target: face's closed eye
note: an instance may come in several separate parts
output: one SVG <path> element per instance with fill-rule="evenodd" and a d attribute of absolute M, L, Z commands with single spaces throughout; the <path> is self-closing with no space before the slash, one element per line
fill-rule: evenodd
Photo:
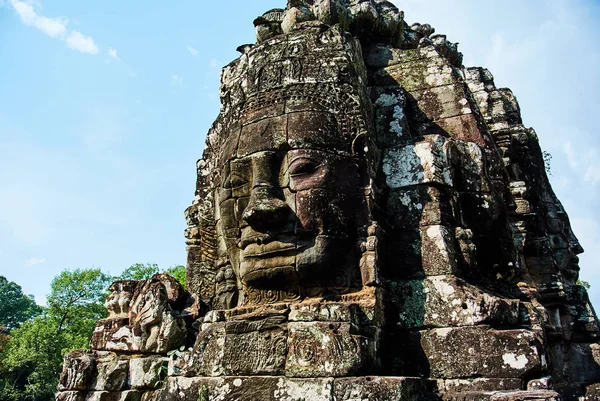
<path fill-rule="evenodd" d="M 292 160 L 289 167 L 289 173 L 291 177 L 296 177 L 311 174 L 315 172 L 321 165 L 321 161 L 317 160 L 314 158 L 300 156 Z"/>

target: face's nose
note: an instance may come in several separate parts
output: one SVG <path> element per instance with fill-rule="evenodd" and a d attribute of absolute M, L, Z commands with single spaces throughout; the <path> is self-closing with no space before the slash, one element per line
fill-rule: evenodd
<path fill-rule="evenodd" d="M 280 225 L 287 219 L 290 210 L 286 202 L 279 198 L 281 192 L 277 188 L 266 186 L 260 186 L 253 189 L 248 205 L 243 213 L 242 218 L 251 226 L 255 228 L 275 227 Z"/>
<path fill-rule="evenodd" d="M 265 229 L 278 227 L 288 219 L 291 210 L 285 201 L 282 189 L 279 184 L 279 170 L 281 166 L 281 160 L 274 152 L 264 152 L 254 157 L 252 161 L 253 187 L 248 205 L 242 215 L 243 220 L 254 228 L 260 228 Z"/>

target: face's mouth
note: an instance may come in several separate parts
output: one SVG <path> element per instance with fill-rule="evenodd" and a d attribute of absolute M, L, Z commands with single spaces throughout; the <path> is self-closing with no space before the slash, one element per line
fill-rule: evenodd
<path fill-rule="evenodd" d="M 245 252 L 249 248 L 264 247 L 266 251 L 279 248 L 290 248 L 295 247 L 296 239 L 294 232 L 290 231 L 276 232 L 260 233 L 253 230 L 244 230 L 242 233 L 241 238 L 238 244 L 239 248 Z"/>
<path fill-rule="evenodd" d="M 243 256 L 248 259 L 255 258 L 260 258 L 276 256 L 281 255 L 288 255 L 297 251 L 296 243 L 292 242 L 272 241 L 267 243 L 257 242 L 247 244 L 243 249 Z"/>

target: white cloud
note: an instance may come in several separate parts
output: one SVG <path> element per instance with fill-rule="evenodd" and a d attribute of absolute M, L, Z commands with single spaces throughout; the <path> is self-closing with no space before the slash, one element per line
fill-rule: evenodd
<path fill-rule="evenodd" d="M 194 56 L 198 55 L 198 50 L 197 50 L 194 48 L 188 45 L 187 48 L 187 49 L 190 53 L 193 57 Z"/>
<path fill-rule="evenodd" d="M 177 84 L 182 85 L 183 83 L 183 78 L 180 76 L 176 74 L 173 74 L 171 78 L 172 78 L 172 82 Z"/>
<path fill-rule="evenodd" d="M 584 179 L 586 183 L 590 183 L 593 187 L 600 183 L 600 166 L 596 165 L 590 165 L 586 170 L 585 176 Z"/>
<path fill-rule="evenodd" d="M 572 143 L 569 141 L 564 144 L 563 150 L 567 158 L 567 160 L 571 168 L 576 169 L 578 166 L 578 158 L 576 153 L 573 148 Z"/>
<path fill-rule="evenodd" d="M 42 264 L 46 261 L 46 259 L 42 257 L 32 257 L 25 262 L 25 264 L 27 267 L 31 267 Z"/>
<path fill-rule="evenodd" d="M 115 49 L 111 48 L 109 48 L 107 53 L 108 53 L 109 56 L 118 61 L 120 60 Z"/>
<path fill-rule="evenodd" d="M 218 69 L 219 65 L 218 61 L 214 58 L 212 58 L 209 63 L 210 68 L 214 69 Z"/>
<path fill-rule="evenodd" d="M 80 52 L 94 55 L 98 53 L 99 49 L 92 38 L 84 35 L 77 31 L 73 30 L 66 40 L 67 46 L 72 49 Z"/>
<path fill-rule="evenodd" d="M 35 11 L 32 5 L 22 1 L 14 0 L 10 0 L 11 4 L 20 17 L 23 23 L 29 26 L 33 26 L 47 35 L 52 38 L 64 38 L 67 30 L 66 27 L 68 23 L 68 19 L 64 18 L 50 18 L 38 15 Z"/>
<path fill-rule="evenodd" d="M 68 47 L 79 52 L 93 55 L 97 54 L 99 50 L 93 39 L 80 33 L 78 30 L 72 30 L 67 36 L 67 29 L 68 19 L 64 17 L 56 18 L 51 18 L 43 16 L 37 14 L 32 4 L 23 1 L 15 0 L 10 0 L 10 3 L 20 17 L 22 21 L 25 25 L 32 26 L 38 29 L 49 37 L 65 41 Z"/>

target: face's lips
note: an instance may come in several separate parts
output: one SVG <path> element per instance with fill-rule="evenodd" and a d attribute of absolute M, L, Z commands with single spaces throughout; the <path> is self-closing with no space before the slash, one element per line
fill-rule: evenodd
<path fill-rule="evenodd" d="M 272 241 L 265 244 L 251 243 L 246 246 L 243 251 L 243 256 L 246 258 L 258 258 L 269 257 L 277 255 L 288 254 L 291 252 L 296 252 L 297 248 L 295 243 L 275 241 Z"/>
<path fill-rule="evenodd" d="M 240 249 L 244 250 L 250 245 L 256 244 L 257 245 L 266 245 L 272 242 L 279 242 L 285 244 L 290 244 L 295 243 L 294 235 L 293 232 L 264 233 L 259 233 L 253 232 L 249 234 L 242 233 L 242 237 L 239 243 Z"/>

